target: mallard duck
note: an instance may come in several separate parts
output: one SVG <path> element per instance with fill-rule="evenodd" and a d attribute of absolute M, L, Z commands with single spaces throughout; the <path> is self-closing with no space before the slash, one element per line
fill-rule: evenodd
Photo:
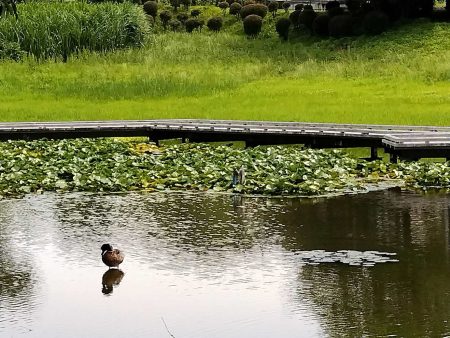
<path fill-rule="evenodd" d="M 111 245 L 109 244 L 104 244 L 101 246 L 102 254 L 102 261 L 109 267 L 117 267 L 122 263 L 124 259 L 124 255 L 121 251 L 117 249 L 113 249 Z"/>

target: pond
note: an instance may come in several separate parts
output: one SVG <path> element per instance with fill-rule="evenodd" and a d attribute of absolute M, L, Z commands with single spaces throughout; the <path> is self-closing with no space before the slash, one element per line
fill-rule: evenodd
<path fill-rule="evenodd" d="M 87 194 L 80 193 L 29 195 L 24 199 L 0 200 L 0 336 L 11 337 L 254 337 L 392 336 L 450 336 L 450 258 L 449 242 L 450 194 L 421 194 L 393 191 L 379 191 L 365 194 L 313 199 L 255 198 L 205 193 Z M 366 266 L 335 263 L 308 264 L 301 257 L 315 250 L 324 250 L 334 253 L 340 250 L 395 252 L 397 261 Z M 118 270 L 109 270 L 101 261 L 100 245 L 108 242 L 126 252 L 125 260 Z"/>

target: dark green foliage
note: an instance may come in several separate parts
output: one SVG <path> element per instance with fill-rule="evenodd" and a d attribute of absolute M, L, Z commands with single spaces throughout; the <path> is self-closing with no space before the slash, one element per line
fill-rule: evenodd
<path fill-rule="evenodd" d="M 204 24 L 204 22 L 203 21 L 196 18 L 189 18 L 185 23 L 186 28 L 186 32 L 190 33 L 194 31 L 196 29 L 201 30 L 201 29 Z"/>
<path fill-rule="evenodd" d="M 407 17 L 414 16 L 411 11 L 411 2 L 405 3 L 403 4 L 404 0 L 374 0 L 371 7 L 367 6 L 362 6 L 366 8 L 365 9 L 363 16 L 371 11 L 375 10 L 383 12 L 388 16 L 391 21 L 395 21 L 399 19 L 403 16 Z M 417 1 L 415 0 L 411 0 L 412 2 Z"/>
<path fill-rule="evenodd" d="M 387 30 L 389 24 L 389 20 L 386 14 L 380 11 L 372 11 L 367 14 L 364 18 L 363 23 L 363 27 L 364 33 L 368 34 L 369 35 L 377 35 Z"/>
<path fill-rule="evenodd" d="M 228 2 L 224 1 L 222 3 L 221 1 L 218 5 L 218 7 L 222 9 L 224 16 L 226 12 L 226 11 L 229 7 L 230 6 Z"/>
<path fill-rule="evenodd" d="M 448 10 L 440 9 L 442 10 L 434 10 L 431 16 L 431 18 L 433 21 L 440 22 L 450 21 L 450 14 Z"/>
<path fill-rule="evenodd" d="M 191 11 L 191 16 L 195 18 L 199 16 L 201 13 L 202 12 L 198 9 L 195 9 Z"/>
<path fill-rule="evenodd" d="M 294 11 L 290 13 L 289 18 L 294 28 L 299 28 L 300 23 L 299 22 L 299 18 L 301 13 L 302 12 L 298 10 L 294 10 Z"/>
<path fill-rule="evenodd" d="M 186 20 L 190 19 L 189 18 L 189 15 L 186 13 L 179 13 L 177 16 L 177 20 L 178 20 L 182 23 L 184 24 Z"/>
<path fill-rule="evenodd" d="M 190 4 L 191 6 L 191 0 L 181 0 L 182 3 L 185 10 L 188 11 L 189 9 Z"/>
<path fill-rule="evenodd" d="M 356 14 L 361 10 L 362 6 L 362 2 L 359 0 L 347 0 L 346 2 L 347 10 L 352 13 Z"/>
<path fill-rule="evenodd" d="M 241 4 L 237 2 L 233 2 L 230 6 L 229 10 L 229 14 L 232 15 L 239 16 L 240 12 L 242 8 L 242 6 Z"/>
<path fill-rule="evenodd" d="M 251 15 L 256 15 L 262 18 L 266 16 L 268 11 L 268 7 L 262 4 L 250 4 L 242 7 L 240 14 L 241 18 L 244 19 L 248 16 Z"/>
<path fill-rule="evenodd" d="M 155 22 L 155 18 L 151 17 L 153 16 L 147 15 L 146 14 L 147 23 L 148 21 L 149 25 L 153 26 Z"/>
<path fill-rule="evenodd" d="M 305 6 L 303 11 L 300 14 L 298 19 L 300 25 L 303 25 L 312 31 L 312 25 L 317 15 L 317 14 L 314 10 L 306 8 L 308 7 L 306 6 Z"/>
<path fill-rule="evenodd" d="M 341 7 L 333 7 L 328 10 L 327 11 L 328 14 L 330 18 L 336 16 L 344 14 L 344 9 Z"/>
<path fill-rule="evenodd" d="M 287 2 L 283 2 L 282 4 L 282 8 L 286 11 L 284 12 L 288 12 L 288 11 L 290 7 L 290 3 L 286 1 Z"/>
<path fill-rule="evenodd" d="M 304 6 L 303 4 L 297 4 L 294 6 L 294 10 L 300 11 L 303 10 Z"/>
<path fill-rule="evenodd" d="M 330 19 L 329 15 L 325 14 L 322 14 L 317 16 L 313 22 L 313 31 L 316 35 L 323 36 L 328 36 L 329 33 L 328 28 Z"/>
<path fill-rule="evenodd" d="M 160 12 L 159 16 L 161 21 L 164 28 L 166 28 L 168 23 L 172 18 L 172 16 L 170 12 L 166 10 L 161 12 Z"/>
<path fill-rule="evenodd" d="M 341 15 L 330 18 L 328 29 L 329 29 L 329 35 L 333 37 L 338 38 L 350 36 L 353 34 L 353 20 L 351 16 L 352 15 L 345 14 Z"/>
<path fill-rule="evenodd" d="M 168 25 L 172 31 L 176 32 L 177 31 L 181 31 L 183 27 L 183 23 L 180 21 L 176 19 L 171 19 L 170 21 L 169 19 Z"/>
<path fill-rule="evenodd" d="M 170 3 L 173 8 L 175 12 L 177 11 L 181 4 L 181 0 L 170 0 Z"/>
<path fill-rule="evenodd" d="M 304 5 L 303 8 L 305 10 L 313 10 L 313 6 L 311 5 Z"/>
<path fill-rule="evenodd" d="M 340 2 L 338 1 L 330 1 L 326 3 L 325 8 L 328 11 L 333 8 L 337 8 L 340 7 Z"/>
<path fill-rule="evenodd" d="M 255 36 L 260 33 L 262 26 L 262 21 L 263 23 L 262 17 L 259 16 L 254 14 L 249 14 L 251 15 L 246 16 L 244 20 L 243 21 L 243 25 L 245 34 L 249 36 Z"/>
<path fill-rule="evenodd" d="M 26 53 L 25 52 L 21 50 L 19 43 L 15 42 L 4 41 L 0 40 L 0 60 L 3 59 L 11 59 L 15 61 L 20 61 L 24 55 Z"/>
<path fill-rule="evenodd" d="M 150 16 L 154 18 L 157 16 L 158 8 L 158 4 L 154 1 L 148 1 L 144 3 L 143 8 L 145 13 Z"/>
<path fill-rule="evenodd" d="M 210 30 L 215 31 L 220 31 L 223 25 L 223 19 L 220 17 L 211 17 L 207 22 L 207 26 Z"/>
<path fill-rule="evenodd" d="M 278 2 L 274 1 L 271 1 L 268 5 L 268 11 L 272 13 L 272 16 L 275 17 L 279 7 Z"/>
<path fill-rule="evenodd" d="M 290 25 L 291 27 L 291 22 L 288 18 L 282 17 L 277 20 L 275 27 L 278 34 L 280 38 L 285 39 L 283 40 L 288 40 L 289 31 Z"/>

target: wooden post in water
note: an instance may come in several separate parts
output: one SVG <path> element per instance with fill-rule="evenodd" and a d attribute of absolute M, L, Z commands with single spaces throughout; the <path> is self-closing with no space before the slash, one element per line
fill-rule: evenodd
<path fill-rule="evenodd" d="M 378 154 L 378 148 L 376 147 L 371 147 L 371 151 L 370 158 L 371 161 L 375 161 L 375 160 L 379 159 Z"/>
<path fill-rule="evenodd" d="M 395 154 L 391 153 L 390 156 L 390 162 L 392 163 L 396 163 L 398 162 L 398 158 L 397 154 Z"/>

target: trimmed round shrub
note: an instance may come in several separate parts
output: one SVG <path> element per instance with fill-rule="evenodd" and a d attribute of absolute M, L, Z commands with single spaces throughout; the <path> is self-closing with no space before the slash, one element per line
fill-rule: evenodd
<path fill-rule="evenodd" d="M 177 31 L 181 31 L 183 27 L 183 23 L 180 21 L 176 19 L 171 19 L 170 21 L 169 19 L 168 25 L 172 31 L 176 32 Z"/>
<path fill-rule="evenodd" d="M 207 27 L 212 31 L 219 32 L 223 25 L 223 19 L 220 17 L 211 17 L 207 22 Z"/>
<path fill-rule="evenodd" d="M 222 3 L 221 1 L 218 5 L 219 8 L 223 10 L 222 11 L 224 12 L 224 15 L 227 8 L 228 9 L 230 5 L 229 4 L 228 2 L 224 1 Z"/>
<path fill-rule="evenodd" d="M 166 28 L 168 23 L 172 18 L 172 16 L 170 12 L 166 10 L 161 12 L 160 12 L 159 16 L 161 21 L 164 28 Z"/>
<path fill-rule="evenodd" d="M 278 34 L 280 38 L 285 39 L 283 40 L 288 40 L 289 31 L 290 25 L 291 27 L 291 22 L 288 18 L 282 17 L 277 20 L 275 27 Z"/>
<path fill-rule="evenodd" d="M 196 17 L 198 17 L 201 13 L 201 11 L 197 9 L 195 9 L 191 11 L 191 16 L 195 18 Z"/>
<path fill-rule="evenodd" d="M 190 33 L 197 29 L 201 30 L 201 29 L 204 24 L 204 22 L 203 21 L 196 18 L 190 18 L 185 22 L 186 32 Z"/>
<path fill-rule="evenodd" d="M 278 2 L 274 1 L 272 1 L 268 4 L 267 8 L 268 6 L 268 10 L 271 14 L 272 12 L 272 16 L 275 17 L 279 7 Z"/>
<path fill-rule="evenodd" d="M 309 9 L 305 8 L 308 6 L 305 6 L 303 11 L 300 14 L 298 19 L 300 25 L 304 25 L 306 27 L 310 30 L 312 30 L 312 25 L 317 15 L 317 14 L 313 9 Z"/>
<path fill-rule="evenodd" d="M 148 15 L 154 18 L 157 16 L 158 8 L 158 6 L 156 2 L 154 1 L 148 1 L 144 3 L 143 8 L 144 12 Z"/>
<path fill-rule="evenodd" d="M 328 27 L 329 31 L 329 35 L 336 38 L 351 36 L 353 33 L 353 19 L 350 15 L 346 14 L 337 16 L 331 18 L 330 19 Z"/>
<path fill-rule="evenodd" d="M 299 18 L 301 13 L 302 12 L 298 10 L 294 10 L 294 11 L 290 13 L 289 18 L 289 19 L 294 27 L 295 28 L 299 28 L 300 24 L 299 22 Z"/>
<path fill-rule="evenodd" d="M 288 12 L 289 9 L 291 5 L 289 2 L 283 2 L 282 4 L 282 8 L 286 11 L 284 12 Z"/>
<path fill-rule="evenodd" d="M 329 32 L 328 30 L 330 18 L 328 14 L 322 14 L 317 16 L 313 22 L 313 31 L 316 35 L 323 36 L 328 36 Z"/>
<path fill-rule="evenodd" d="M 263 23 L 262 17 L 259 16 L 254 14 L 249 14 L 251 15 L 246 16 L 244 20 L 243 21 L 243 25 L 245 34 L 249 36 L 255 36 L 259 34 L 261 30 L 262 26 L 262 21 Z"/>
<path fill-rule="evenodd" d="M 186 21 L 187 20 L 189 19 L 189 15 L 186 13 L 179 13 L 177 16 L 177 20 L 178 20 L 182 23 L 184 24 Z"/>
<path fill-rule="evenodd" d="M 384 13 L 380 11 L 373 11 L 366 14 L 363 20 L 363 29 L 365 34 L 372 35 L 376 35 L 380 34 L 388 29 L 389 21 L 388 16 Z"/>
<path fill-rule="evenodd" d="M 345 11 L 344 10 L 342 7 L 331 7 L 327 12 L 330 18 L 335 16 L 342 15 L 343 15 Z"/>
<path fill-rule="evenodd" d="M 233 2 L 230 6 L 229 10 L 229 14 L 238 16 L 239 15 L 242 8 L 242 6 L 241 4 L 237 2 Z"/>
<path fill-rule="evenodd" d="M 297 4 L 294 6 L 294 10 L 298 10 L 299 11 L 303 10 L 304 5 L 302 4 Z"/>
<path fill-rule="evenodd" d="M 256 15 L 262 18 L 266 16 L 268 11 L 268 7 L 262 4 L 250 4 L 242 7 L 240 14 L 241 18 L 244 19 L 248 16 L 251 15 Z"/>
<path fill-rule="evenodd" d="M 305 10 L 313 10 L 313 6 L 311 5 L 304 5 L 303 8 Z"/>

